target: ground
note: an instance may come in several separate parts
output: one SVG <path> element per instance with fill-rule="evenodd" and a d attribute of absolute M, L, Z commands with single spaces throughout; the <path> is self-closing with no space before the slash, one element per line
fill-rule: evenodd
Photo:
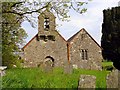
<path fill-rule="evenodd" d="M 74 69 L 72 74 L 65 74 L 62 68 L 56 68 L 52 70 L 54 71 L 50 72 L 44 72 L 39 68 L 22 68 L 20 69 L 17 68 L 13 69 L 9 69 L 6 71 L 6 75 L 4 77 L 3 75 L 2 82 L 3 80 L 2 84 L 3 88 L 77 88 L 78 86 L 78 81 L 80 77 L 81 74 L 92 75 L 96 76 L 97 80 L 96 78 L 96 88 L 106 88 L 106 75 L 111 71 L 103 71 L 91 70 L 75 69 Z"/>

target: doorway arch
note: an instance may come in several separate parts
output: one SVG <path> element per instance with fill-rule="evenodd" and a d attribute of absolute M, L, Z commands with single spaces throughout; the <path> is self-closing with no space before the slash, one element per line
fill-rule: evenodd
<path fill-rule="evenodd" d="M 54 67 L 54 58 L 50 56 L 46 56 L 45 59 L 44 63 L 49 66 Z"/>

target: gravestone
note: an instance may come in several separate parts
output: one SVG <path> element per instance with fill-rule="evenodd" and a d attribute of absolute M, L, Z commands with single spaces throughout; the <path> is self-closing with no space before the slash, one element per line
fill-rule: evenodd
<path fill-rule="evenodd" d="M 80 78 L 78 88 L 81 89 L 85 89 L 89 88 L 90 89 L 91 87 L 92 90 L 95 89 L 96 85 L 96 77 L 92 75 L 81 75 Z"/>
<path fill-rule="evenodd" d="M 72 74 L 73 70 L 72 64 L 66 64 L 64 67 L 64 73 L 67 74 Z"/>
<path fill-rule="evenodd" d="M 53 71 L 53 67 L 51 63 L 52 62 L 46 61 L 47 62 L 42 62 L 37 66 L 40 67 L 43 72 L 52 72 Z"/>
<path fill-rule="evenodd" d="M 107 88 L 118 88 L 118 70 L 116 70 L 112 71 L 109 75 L 108 73 L 106 80 L 107 84 Z"/>
<path fill-rule="evenodd" d="M 52 72 L 53 70 L 52 62 L 50 61 L 46 61 L 45 64 L 44 71 L 47 72 Z"/>
<path fill-rule="evenodd" d="M 5 69 L 8 67 L 6 66 L 0 66 L 0 76 L 4 76 L 5 74 Z"/>

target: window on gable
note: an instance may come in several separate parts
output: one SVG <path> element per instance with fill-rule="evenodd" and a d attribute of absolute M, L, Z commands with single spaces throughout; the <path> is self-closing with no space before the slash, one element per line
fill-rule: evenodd
<path fill-rule="evenodd" d="M 40 35 L 40 40 L 42 40 L 47 41 L 47 37 L 44 35 Z"/>
<path fill-rule="evenodd" d="M 85 38 L 85 34 L 81 34 L 81 40 L 83 40 Z"/>
<path fill-rule="evenodd" d="M 82 60 L 88 60 L 88 50 L 86 49 L 82 49 L 81 51 L 81 55 L 80 55 Z"/>
<path fill-rule="evenodd" d="M 51 35 L 46 36 L 48 37 L 48 40 L 55 41 L 55 36 Z"/>
<path fill-rule="evenodd" d="M 44 22 L 44 28 L 45 30 L 49 30 L 50 26 L 49 27 L 49 22 L 50 22 L 48 17 L 45 17 Z"/>
<path fill-rule="evenodd" d="M 55 36 L 53 35 L 47 35 L 49 36 L 44 35 L 40 35 L 40 40 L 42 40 L 46 42 L 49 40 L 54 41 L 55 41 Z"/>
<path fill-rule="evenodd" d="M 88 54 L 87 50 L 84 50 L 85 57 L 84 55 L 85 60 L 88 60 Z"/>
<path fill-rule="evenodd" d="M 83 61 L 84 59 L 84 50 L 81 50 L 81 57 Z"/>

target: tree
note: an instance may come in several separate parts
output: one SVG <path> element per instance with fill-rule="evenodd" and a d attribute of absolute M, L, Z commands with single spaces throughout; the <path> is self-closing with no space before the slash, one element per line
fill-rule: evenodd
<path fill-rule="evenodd" d="M 103 49 L 103 52 L 102 52 L 104 59 L 105 59 L 113 61 L 114 66 L 118 69 L 120 70 L 120 7 L 114 7 L 116 8 L 112 8 L 110 11 L 110 9 L 106 10 L 103 11 L 104 15 L 104 21 L 103 19 L 104 23 L 103 21 L 102 31 L 103 35 L 102 33 L 102 38 L 101 45 Z"/>
<path fill-rule="evenodd" d="M 18 18 L 20 18 L 22 18 L 15 14 L 6 13 L 2 13 L 2 65 L 8 65 L 6 66 L 10 67 L 14 65 L 18 62 L 19 58 L 15 53 L 19 51 L 19 46 L 22 42 L 23 44 L 23 40 L 26 36 L 26 35 L 25 31 L 20 27 L 22 26 L 20 26 L 22 21 L 19 21 L 18 23 Z M 2 5 L 2 12 L 4 12 L 6 10 L 12 10 L 11 6 L 15 3 L 12 2 L 3 2 Z M 21 20 L 23 19 L 19 19 Z"/>
<path fill-rule="evenodd" d="M 91 1 L 91 0 L 85 1 L 87 2 L 72 2 L 71 0 L 67 0 L 66 2 L 63 0 L 59 0 L 59 2 L 50 1 L 46 2 L 41 2 L 37 1 L 29 2 L 25 0 L 21 0 L 23 1 L 17 2 L 15 3 L 11 6 L 12 10 L 6 10 L 2 12 L 5 13 L 13 13 L 21 17 L 18 18 L 18 22 L 20 19 L 25 20 L 26 20 L 31 23 L 32 26 L 34 27 L 36 20 L 35 22 L 35 18 L 37 18 L 39 14 L 47 8 L 49 8 L 49 10 L 55 14 L 56 14 L 56 15 L 59 19 L 65 21 L 63 20 L 68 20 L 69 16 L 70 18 L 69 14 L 69 11 L 72 9 L 81 14 L 87 11 L 87 9 L 81 6 L 85 5 L 83 4 L 88 4 L 89 1 Z"/>

